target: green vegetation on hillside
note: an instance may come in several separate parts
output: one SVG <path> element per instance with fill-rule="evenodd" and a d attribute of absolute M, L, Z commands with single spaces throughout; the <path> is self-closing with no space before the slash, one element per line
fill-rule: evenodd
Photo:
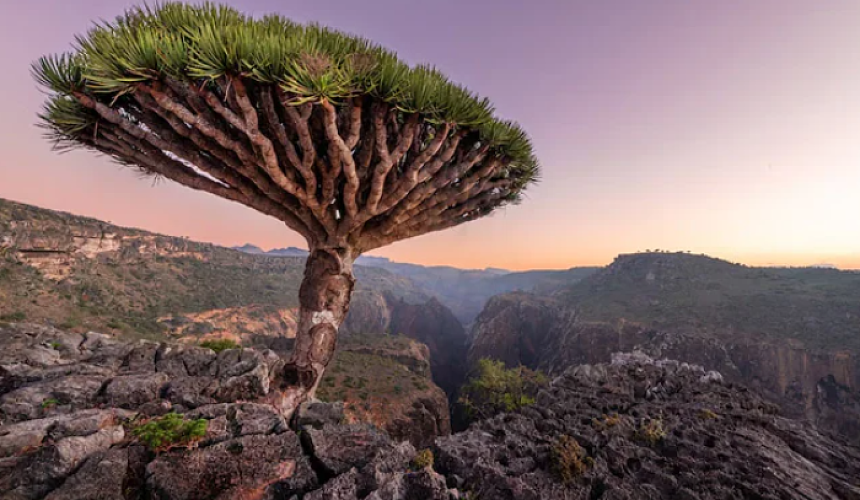
<path fill-rule="evenodd" d="M 477 371 L 461 389 L 459 402 L 465 410 L 467 417 L 472 421 L 486 419 L 503 412 L 510 412 L 534 404 L 537 393 L 542 386 L 546 385 L 548 379 L 540 372 L 534 371 L 522 366 L 508 369 L 502 361 L 483 358 L 478 361 Z"/>
<path fill-rule="evenodd" d="M 25 321 L 46 322 L 72 330 L 97 330 L 150 338 L 162 338 L 166 329 L 158 318 L 232 307 L 261 306 L 288 308 L 298 307 L 298 290 L 304 271 L 304 258 L 251 255 L 209 244 L 119 227 L 93 219 L 34 207 L 0 199 L 0 242 L 7 241 L 0 249 L 0 319 L 7 322 Z M 385 290 L 411 301 L 426 300 L 426 296 L 408 280 L 380 269 L 356 269 L 359 289 Z M 100 253 L 90 259 L 78 251 L 81 245 L 104 246 L 114 239 L 121 240 L 119 249 Z M 50 279 L 47 272 L 29 265 L 30 259 L 35 263 L 58 261 L 56 267 L 66 274 L 60 279 Z"/>
<path fill-rule="evenodd" d="M 418 360 L 410 357 L 414 341 L 402 336 L 380 335 L 351 335 L 342 339 L 331 364 L 318 388 L 317 397 L 324 401 L 340 401 L 353 402 L 368 411 L 373 407 L 383 407 L 396 403 L 399 397 L 427 390 L 433 385 L 428 373 L 422 375 Z M 422 362 L 429 368 L 429 359 Z"/>
<path fill-rule="evenodd" d="M 237 342 L 229 339 L 217 339 L 215 340 L 209 340 L 201 342 L 200 345 L 201 347 L 213 350 L 214 352 L 219 353 L 225 350 L 241 348 Z"/>

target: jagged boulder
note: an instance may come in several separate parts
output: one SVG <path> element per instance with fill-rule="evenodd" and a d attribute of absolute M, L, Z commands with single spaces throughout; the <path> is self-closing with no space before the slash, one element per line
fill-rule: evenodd
<path fill-rule="evenodd" d="M 146 489 L 154 500 L 195 500 L 214 499 L 259 498 L 268 487 L 277 484 L 278 490 L 285 494 L 310 489 L 317 479 L 310 466 L 308 459 L 302 452 L 298 439 L 294 433 L 283 433 L 274 435 L 248 435 L 191 451 L 177 450 L 160 455 L 146 466 Z"/>
<path fill-rule="evenodd" d="M 147 451 L 138 445 L 125 448 L 114 448 L 107 451 L 94 454 L 72 475 L 65 480 L 62 485 L 49 494 L 44 500 L 113 500 L 136 499 L 140 498 L 139 491 L 144 479 Z"/>
<path fill-rule="evenodd" d="M 375 454 L 381 449 L 390 447 L 391 441 L 387 434 L 370 425 L 364 424 L 335 425 L 327 425 L 320 429 L 309 428 L 302 435 L 311 453 L 319 462 L 327 474 L 334 476 L 341 474 L 354 467 L 362 467 L 375 458 Z"/>

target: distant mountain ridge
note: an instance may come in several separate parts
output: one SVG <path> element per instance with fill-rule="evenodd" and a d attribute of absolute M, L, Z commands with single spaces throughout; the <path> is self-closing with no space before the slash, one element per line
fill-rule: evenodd
<path fill-rule="evenodd" d="M 448 307 L 464 325 L 470 325 L 486 303 L 489 298 L 497 294 L 515 291 L 529 291 L 536 290 L 544 292 L 561 288 L 579 280 L 597 271 L 599 267 L 576 267 L 566 270 L 534 270 L 518 272 L 495 268 L 475 269 L 462 269 L 450 266 L 425 266 L 417 264 L 396 262 L 384 257 L 362 255 L 356 261 L 357 265 L 382 269 L 411 280 L 423 290 L 439 299 L 441 303 Z M 275 256 L 307 256 L 307 251 L 294 247 L 264 251 L 251 243 L 233 249 L 248 253 Z"/>

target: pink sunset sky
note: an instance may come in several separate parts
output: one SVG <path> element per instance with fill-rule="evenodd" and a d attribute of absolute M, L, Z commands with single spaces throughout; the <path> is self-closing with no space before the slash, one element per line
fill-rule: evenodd
<path fill-rule="evenodd" d="M 850 269 L 860 266 L 860 0 L 495 0 L 422 0 L 233 0 L 231 5 L 254 15 L 277 11 L 298 21 L 315 21 L 366 36 L 398 52 L 407 62 L 432 62 L 455 80 L 492 99 L 501 115 L 519 121 L 531 134 L 543 166 L 542 183 L 531 188 L 523 204 L 452 230 L 405 241 L 373 253 L 400 261 L 466 267 L 557 268 L 608 263 L 616 254 L 648 249 L 690 250 L 750 264 L 810 265 L 826 262 Z M 4 3 L 0 9 L 0 96 L 0 197 L 107 220 L 113 223 L 228 245 L 251 243 L 264 247 L 305 246 L 302 239 L 274 220 L 233 203 L 167 183 L 156 185 L 91 153 L 55 154 L 34 123 L 44 97 L 29 76 L 29 64 L 43 54 L 68 50 L 75 34 L 83 33 L 95 19 L 115 17 L 134 2 L 111 0 L 29 0 Z"/>

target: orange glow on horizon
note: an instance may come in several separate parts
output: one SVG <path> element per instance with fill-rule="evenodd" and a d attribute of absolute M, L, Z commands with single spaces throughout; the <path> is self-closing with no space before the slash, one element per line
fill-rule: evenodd
<path fill-rule="evenodd" d="M 860 194 L 860 63 L 853 48 L 860 47 L 860 1 L 766 0 L 755 2 L 690 2 L 686 0 L 619 0 L 615 2 L 538 2 L 525 8 L 521 2 L 498 0 L 490 12 L 479 3 L 447 1 L 433 4 L 338 0 L 285 4 L 271 0 L 233 0 L 235 7 L 257 14 L 277 11 L 302 22 L 312 20 L 366 36 L 398 51 L 408 62 L 432 62 L 455 80 L 492 99 L 502 117 L 517 119 L 532 137 L 544 168 L 541 183 L 529 190 L 523 203 L 462 227 L 401 242 L 372 253 L 397 261 L 471 268 L 495 267 L 515 270 L 609 264 L 617 254 L 657 248 L 701 253 L 751 265 L 810 265 L 826 263 L 847 269 L 860 267 Z M 77 0 L 72 10 L 58 0 L 32 0 L 5 5 L 0 21 L 0 59 L 5 63 L 0 92 L 6 97 L 0 122 L 0 197 L 158 232 L 231 246 L 251 243 L 266 248 L 304 245 L 303 240 L 280 223 L 241 206 L 168 183 L 156 185 L 87 151 L 56 155 L 34 124 L 44 98 L 29 76 L 29 63 L 44 54 L 62 51 L 97 18 L 109 19 L 138 0 Z M 451 23 L 448 9 L 456 7 L 470 23 Z M 447 36 L 440 39 L 436 30 L 444 24 Z"/>

